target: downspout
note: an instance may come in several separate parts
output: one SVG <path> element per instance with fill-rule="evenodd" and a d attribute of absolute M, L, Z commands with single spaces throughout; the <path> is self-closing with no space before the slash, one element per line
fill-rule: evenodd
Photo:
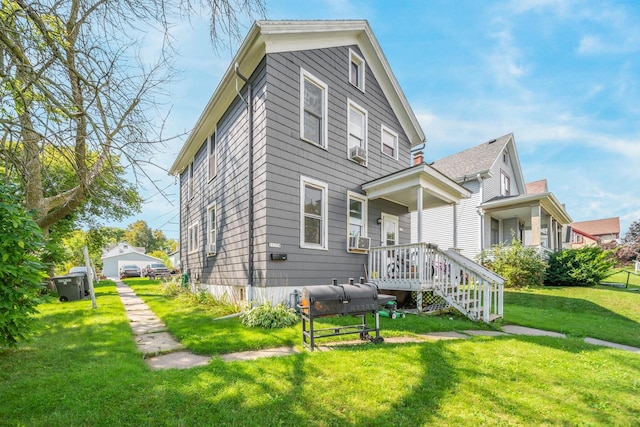
<path fill-rule="evenodd" d="M 248 251 L 248 282 L 247 299 L 249 304 L 253 305 L 254 269 L 254 219 L 253 200 L 254 196 L 253 145 L 253 128 L 252 87 L 247 78 L 242 75 L 239 71 L 239 64 L 235 63 L 235 74 L 247 85 L 247 100 L 241 94 L 238 87 L 238 82 L 236 79 L 236 91 L 239 97 L 247 104 L 248 124 L 248 205 L 248 224 L 249 228 Z"/>
<path fill-rule="evenodd" d="M 478 208 L 478 212 L 480 219 L 480 252 L 481 254 L 484 250 L 484 212 L 482 208 Z M 480 204 L 484 203 L 484 183 L 482 177 L 479 172 L 476 176 L 479 183 L 479 192 Z"/>

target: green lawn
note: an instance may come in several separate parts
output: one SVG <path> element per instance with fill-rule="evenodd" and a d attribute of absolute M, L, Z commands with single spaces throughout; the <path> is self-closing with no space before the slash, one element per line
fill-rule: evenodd
<path fill-rule="evenodd" d="M 123 307 L 113 284 L 104 281 L 97 289 L 98 310 L 92 310 L 90 301 L 44 303 L 39 316 L 47 327 L 30 344 L 0 352 L 0 424 L 16 426 L 139 425 L 190 426 L 194 425 L 249 426 L 309 425 L 314 426 L 523 425 L 637 425 L 640 418 L 640 355 L 586 344 L 572 331 L 569 339 L 511 336 L 397 345 L 388 344 L 343 347 L 330 352 L 303 352 L 288 357 L 227 363 L 216 357 L 207 366 L 186 370 L 150 371 L 136 350 Z M 179 307 L 160 296 L 157 285 L 148 282 L 132 286 L 193 350 L 215 354 L 237 349 L 300 343 L 300 327 L 277 331 L 243 330 L 236 320 L 212 321 L 205 307 Z M 638 325 L 638 294 L 608 289 L 543 289 L 529 292 L 508 292 L 505 305 L 506 319 L 521 324 L 529 305 L 532 310 L 540 304 L 555 304 L 556 309 L 592 324 L 593 312 L 583 313 L 584 302 L 601 308 L 603 316 Z M 474 324 L 457 317 L 436 318 L 412 316 L 403 320 L 383 319 L 383 336 L 449 329 L 467 329 Z M 601 328 L 584 326 L 585 334 L 596 338 Z M 542 326 L 531 319 L 529 326 Z M 529 297 L 537 302 L 526 303 Z"/>

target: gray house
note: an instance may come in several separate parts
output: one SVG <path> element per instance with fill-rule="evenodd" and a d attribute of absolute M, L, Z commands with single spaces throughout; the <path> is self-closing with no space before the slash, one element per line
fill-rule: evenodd
<path fill-rule="evenodd" d="M 181 266 L 193 284 L 218 295 L 226 294 L 239 301 L 287 301 L 295 288 L 330 283 L 333 278 L 344 284 L 349 278 L 393 279 L 378 266 L 374 275 L 369 273 L 372 267 L 371 254 L 374 247 L 391 247 L 410 243 L 410 212 L 424 207 L 454 204 L 471 194 L 465 188 L 422 162 L 412 166 L 411 149 L 424 143 L 425 137 L 367 21 L 256 21 L 170 169 L 171 174 L 180 176 L 180 228 Z M 383 263 L 388 266 L 397 259 L 395 250 L 389 250 Z"/>
<path fill-rule="evenodd" d="M 562 229 L 572 222 L 564 207 L 548 189 L 546 180 L 525 184 L 513 134 L 508 134 L 433 162 L 431 166 L 471 191 L 471 197 L 462 201 L 459 205 L 442 206 L 427 210 L 422 214 L 426 225 L 419 234 L 415 225 L 412 240 L 436 243 L 443 247 L 451 247 L 472 260 L 482 251 L 498 243 L 510 244 L 514 237 L 527 246 L 533 246 L 544 252 L 554 252 L 563 249 Z M 413 214 L 415 224 L 418 218 Z"/>

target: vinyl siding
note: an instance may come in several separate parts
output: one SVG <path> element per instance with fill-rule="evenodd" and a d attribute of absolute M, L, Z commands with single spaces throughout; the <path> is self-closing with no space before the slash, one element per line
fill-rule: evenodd
<path fill-rule="evenodd" d="M 263 286 L 301 286 L 330 283 L 332 277 L 342 282 L 364 276 L 364 266 L 367 261 L 366 255 L 347 253 L 347 191 L 362 194 L 360 184 L 409 166 L 410 144 L 368 66 L 366 77 L 366 93 L 362 92 L 348 82 L 349 47 L 338 48 L 268 54 L 267 59 L 267 89 L 266 212 L 266 276 L 259 283 Z M 328 251 L 300 248 L 300 183 L 301 175 L 328 184 Z M 328 85 L 328 145 L 326 150 L 300 139 L 300 71 L 301 67 Z M 347 98 L 352 100 L 367 110 L 368 163 L 365 167 L 347 159 Z M 380 227 L 377 222 L 381 212 L 397 215 L 407 214 L 406 208 L 387 202 L 370 201 L 368 205 L 368 234 L 374 247 L 380 244 Z M 380 144 L 382 122 L 399 135 L 399 158 L 405 161 L 398 161 L 381 154 Z M 410 225 L 408 216 L 400 219 L 400 240 L 409 242 Z M 287 261 L 270 261 L 270 253 L 287 253 Z M 360 55 L 358 47 L 351 47 Z M 268 244 L 281 246 L 275 249 Z"/>

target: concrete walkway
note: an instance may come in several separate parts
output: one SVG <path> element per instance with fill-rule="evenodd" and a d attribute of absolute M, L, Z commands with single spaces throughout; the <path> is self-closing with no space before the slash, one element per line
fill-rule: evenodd
<path fill-rule="evenodd" d="M 167 369 L 185 369 L 197 366 L 203 366 L 208 364 L 212 357 L 198 355 L 185 351 L 183 345 L 170 334 L 164 324 L 134 292 L 130 287 L 118 280 L 114 280 L 116 284 L 116 289 L 122 300 L 138 347 L 149 367 L 154 370 Z M 385 343 L 409 343 L 448 340 L 467 339 L 478 336 L 487 336 L 492 337 L 510 335 L 545 336 L 560 338 L 567 338 L 565 334 L 514 325 L 504 325 L 501 331 L 479 330 L 436 332 L 421 334 L 416 337 L 391 337 L 385 338 Z M 294 347 L 281 347 L 269 349 L 225 354 L 219 357 L 225 361 L 240 361 L 253 360 L 265 357 L 278 357 L 294 354 L 300 352 Z M 587 337 L 583 340 L 590 344 L 629 351 L 640 355 L 640 348 L 633 347 Z M 344 345 L 362 344 L 366 342 L 355 341 L 337 342 L 316 347 L 320 351 L 328 351 L 333 347 Z"/>

